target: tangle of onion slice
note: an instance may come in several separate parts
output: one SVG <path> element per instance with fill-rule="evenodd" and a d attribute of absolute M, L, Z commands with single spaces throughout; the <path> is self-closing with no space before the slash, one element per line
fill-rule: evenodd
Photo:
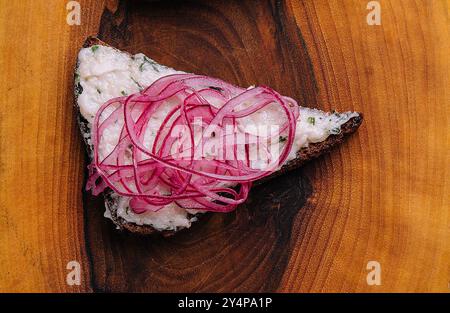
<path fill-rule="evenodd" d="M 265 86 L 243 89 L 214 78 L 190 74 L 175 74 L 160 78 L 140 93 L 112 99 L 101 106 L 95 117 L 92 128 L 93 161 L 89 166 L 90 175 L 86 186 L 95 196 L 108 187 L 121 196 L 130 197 L 130 207 L 136 213 L 156 211 L 173 202 L 184 208 L 220 212 L 229 212 L 246 200 L 253 181 L 269 175 L 285 162 L 292 147 L 299 112 L 297 104 L 293 99 L 282 96 L 275 91 Z M 270 106 L 279 117 L 278 132 L 262 135 L 240 130 L 259 112 L 264 114 Z M 265 153 L 263 169 L 254 167 L 250 158 L 250 146 L 257 147 Z M 221 146 L 218 150 L 225 154 L 225 158 L 206 156 L 202 152 L 207 144 L 221 139 Z M 104 140 L 113 129 L 120 133 L 115 143 L 107 149 L 106 153 L 99 148 L 106 145 Z M 282 142 L 282 151 L 275 156 L 268 150 L 273 142 Z M 152 123 L 161 123 L 155 133 L 148 133 Z M 196 120 L 200 120 L 199 130 L 193 126 Z M 163 109 L 166 115 L 157 121 Z"/>

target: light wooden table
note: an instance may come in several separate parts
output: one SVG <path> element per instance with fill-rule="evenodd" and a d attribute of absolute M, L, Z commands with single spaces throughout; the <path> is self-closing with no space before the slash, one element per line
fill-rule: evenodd
<path fill-rule="evenodd" d="M 188 1 L 171 9 L 160 3 L 143 4 L 138 1 L 81 1 L 81 26 L 69 26 L 66 22 L 66 1 L 0 1 L 0 290 L 5 291 L 67 292 L 111 290 L 136 291 L 314 291 L 373 292 L 428 291 L 449 292 L 450 271 L 449 68 L 448 0 L 381 0 L 381 26 L 366 24 L 367 0 L 246 1 Z M 289 209 L 271 212 L 260 221 L 246 218 L 254 200 L 235 214 L 225 218 L 212 216 L 192 229 L 172 239 L 142 238 L 117 233 L 102 215 L 101 201 L 83 194 L 84 154 L 74 115 L 72 77 L 77 52 L 86 36 L 98 34 L 105 40 L 133 52 L 143 51 L 162 63 L 184 70 L 213 75 L 245 86 L 254 83 L 267 84 L 298 99 L 300 103 L 325 109 L 352 109 L 364 112 L 365 120 L 357 134 L 339 148 L 276 183 L 311 188 L 311 197 L 293 212 Z M 81 264 L 81 286 L 66 285 L 67 263 L 73 259 Z M 381 266 L 381 286 L 369 286 L 366 281 L 368 261 L 377 261 Z"/>

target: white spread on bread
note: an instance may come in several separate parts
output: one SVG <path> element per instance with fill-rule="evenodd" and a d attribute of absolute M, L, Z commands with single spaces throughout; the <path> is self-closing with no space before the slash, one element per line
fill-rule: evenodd
<path fill-rule="evenodd" d="M 133 56 L 110 47 L 99 45 L 81 49 L 78 56 L 78 69 L 76 75 L 76 90 L 78 98 L 78 104 L 81 114 L 90 124 L 93 120 L 97 111 L 103 103 L 113 98 L 138 92 L 161 77 L 176 73 L 183 73 L 159 64 L 142 54 L 137 54 Z M 297 122 L 296 133 L 292 149 L 286 162 L 295 158 L 298 151 L 309 144 L 324 141 L 329 135 L 339 133 L 342 125 L 358 114 L 353 112 L 339 113 L 327 113 L 314 109 L 300 107 L 300 116 Z M 187 213 L 198 213 L 194 210 L 186 210 L 173 203 L 156 212 L 148 212 L 136 215 L 128 206 L 129 198 L 113 194 L 115 208 L 118 216 L 129 222 L 139 225 L 150 225 L 158 230 L 176 230 L 189 227 L 196 218 Z M 99 148 L 100 155 L 108 153 L 116 144 L 120 131 L 120 127 L 108 129 L 104 134 L 102 144 Z M 271 115 L 264 111 L 254 114 L 252 120 L 256 125 L 269 124 Z M 157 130 L 162 120 L 167 114 L 160 112 L 161 121 L 156 121 L 151 127 Z M 86 133 L 85 137 L 89 143 L 90 134 Z M 108 207 L 104 216 L 110 217 Z"/>

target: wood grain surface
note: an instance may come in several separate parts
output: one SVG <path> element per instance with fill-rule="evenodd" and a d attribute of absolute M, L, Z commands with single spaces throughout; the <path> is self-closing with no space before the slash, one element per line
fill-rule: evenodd
<path fill-rule="evenodd" d="M 81 25 L 69 26 L 66 22 L 66 1 L 0 1 L 0 91 L 2 95 L 0 110 L 0 292 L 178 291 L 380 292 L 449 292 L 450 268 L 449 72 L 448 0 L 381 0 L 381 25 L 369 26 L 366 22 L 366 0 L 218 1 L 81 1 Z M 328 109 L 364 111 L 365 120 L 360 130 L 338 149 L 298 170 L 254 189 L 248 202 L 231 215 L 210 214 L 190 229 L 171 238 L 143 237 L 117 232 L 103 216 L 103 201 L 83 192 L 86 162 L 73 106 L 73 69 L 78 51 L 87 35 L 98 35 L 104 41 L 133 53 L 142 51 L 159 62 L 179 69 L 218 77 L 240 85 L 266 84 L 298 100 L 301 105 Z M 74 260 L 81 264 L 81 286 L 66 284 L 67 263 Z M 368 261 L 381 263 L 381 285 L 369 286 L 366 281 Z"/>

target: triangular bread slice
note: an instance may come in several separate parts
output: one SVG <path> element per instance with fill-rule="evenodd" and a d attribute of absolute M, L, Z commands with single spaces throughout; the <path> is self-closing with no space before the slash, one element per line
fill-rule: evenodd
<path fill-rule="evenodd" d="M 158 78 L 178 71 L 164 66 L 141 54 L 132 55 L 114 48 L 94 37 L 88 37 L 79 53 L 75 73 L 75 103 L 78 114 L 78 121 L 90 158 L 92 155 L 90 124 L 97 110 L 103 103 L 112 98 L 137 92 L 142 88 L 149 85 Z M 356 131 L 362 121 L 362 114 L 354 112 L 336 113 L 328 113 L 318 110 L 301 107 L 301 120 L 296 124 L 304 129 L 305 138 L 298 140 L 301 144 L 297 145 L 294 157 L 283 165 L 280 170 L 258 182 L 266 181 L 285 172 L 299 167 L 304 163 L 325 153 L 343 141 L 345 137 Z M 157 212 L 150 212 L 137 215 L 128 208 L 128 199 L 117 194 L 112 191 L 104 191 L 106 211 L 104 216 L 111 219 L 118 228 L 141 234 L 150 234 L 158 231 L 165 235 L 170 235 L 181 229 L 188 228 L 196 221 L 201 213 L 194 210 L 187 210 L 171 204 Z"/>

